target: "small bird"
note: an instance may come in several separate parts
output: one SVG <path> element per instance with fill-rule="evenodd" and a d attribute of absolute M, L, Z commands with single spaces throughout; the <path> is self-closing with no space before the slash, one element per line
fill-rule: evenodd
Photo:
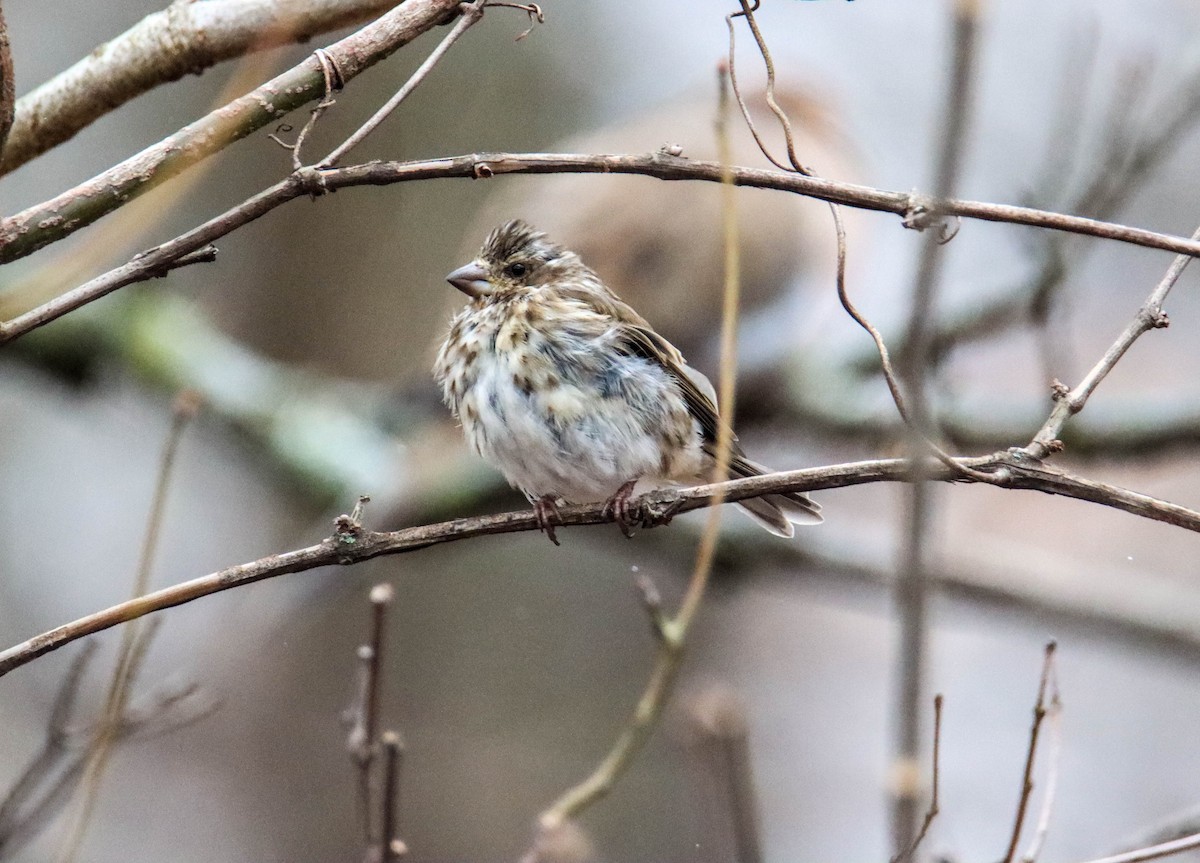
<path fill-rule="evenodd" d="M 632 494 L 640 482 L 644 489 L 707 482 L 714 464 L 719 417 L 712 383 L 686 363 L 679 351 L 611 290 L 574 254 L 523 222 L 514 219 L 489 233 L 477 258 L 447 275 L 447 281 L 471 299 L 455 316 L 435 361 L 434 375 L 469 444 L 530 499 L 543 532 L 555 543 L 556 504 L 606 501 L 606 510 L 629 536 Z M 803 493 L 781 493 L 737 502 L 760 524 L 776 535 L 792 537 L 794 524 L 820 523 L 820 507 Z M 759 476 L 769 470 L 748 460 L 734 442 L 729 473 L 735 477 Z"/>

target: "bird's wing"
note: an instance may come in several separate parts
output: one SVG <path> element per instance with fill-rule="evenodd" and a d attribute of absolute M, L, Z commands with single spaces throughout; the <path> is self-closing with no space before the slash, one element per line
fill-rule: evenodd
<path fill-rule="evenodd" d="M 709 448 L 715 445 L 721 423 L 716 404 L 715 390 L 705 376 L 688 365 L 678 350 L 667 340 L 648 326 L 625 324 L 619 327 L 618 341 L 632 353 L 658 364 L 664 368 L 678 384 L 688 410 L 700 425 L 705 445 Z M 736 442 L 732 444 L 732 451 L 735 456 L 742 452 Z M 736 434 L 730 440 L 736 441 Z"/>

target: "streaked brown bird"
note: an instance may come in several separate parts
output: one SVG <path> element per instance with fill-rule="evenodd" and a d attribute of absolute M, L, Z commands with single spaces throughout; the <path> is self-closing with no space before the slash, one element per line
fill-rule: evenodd
<path fill-rule="evenodd" d="M 720 419 L 712 384 L 640 315 L 611 291 L 577 255 L 520 221 L 510 221 L 490 232 L 476 260 L 448 274 L 447 280 L 471 299 L 453 319 L 433 372 L 470 445 L 530 499 L 543 530 L 555 544 L 556 504 L 607 501 L 607 508 L 626 532 L 636 517 L 629 509 L 635 491 L 707 481 L 712 471 Z M 746 500 L 738 504 L 771 533 L 791 537 L 794 524 L 820 523 L 820 507 L 803 493 L 787 493 Z M 760 475 L 768 470 L 748 459 L 734 442 L 729 473 L 737 478 Z"/>

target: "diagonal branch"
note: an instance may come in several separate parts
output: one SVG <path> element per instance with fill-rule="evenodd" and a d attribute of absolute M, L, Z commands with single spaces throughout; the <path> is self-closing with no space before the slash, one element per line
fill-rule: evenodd
<path fill-rule="evenodd" d="M 315 54 L 251 92 L 218 109 L 88 181 L 0 223 L 0 264 L 27 255 L 88 225 L 195 164 L 301 106 L 325 95 L 325 74 L 321 62 Z M 345 83 L 422 34 L 454 14 L 459 0 L 408 0 L 363 28 L 324 49 Z"/>
<path fill-rule="evenodd" d="M 158 86 L 204 70 L 226 60 L 288 44 L 305 42 L 318 34 L 361 23 L 397 5 L 395 0 L 210 0 L 200 3 L 173 3 L 165 10 L 153 13 L 122 34 L 100 46 L 66 70 L 18 100 L 9 144 L 0 161 L 0 177 L 69 139 L 103 115 Z"/>
<path fill-rule="evenodd" d="M 1135 316 L 1092 369 L 1073 390 L 1056 383 L 1054 391 L 1055 405 L 1049 417 L 1024 451 L 1035 458 L 1044 458 L 1051 453 L 1060 450 L 1063 446 L 1059 436 L 1068 419 L 1081 411 L 1094 391 L 1138 338 L 1149 330 L 1168 327 L 1169 321 L 1162 307 L 1167 296 L 1191 260 L 1189 256 L 1181 255 L 1176 258 Z M 1200 227 L 1192 236 L 1200 240 Z"/>
<path fill-rule="evenodd" d="M 526 510 L 453 520 L 388 532 L 370 532 L 353 523 L 347 515 L 338 519 L 337 533 L 316 545 L 269 556 L 177 584 L 119 604 L 48 631 L 0 652 L 0 676 L 78 639 L 134 619 L 232 588 L 282 575 L 333 565 L 350 565 L 380 556 L 406 553 L 436 545 L 481 536 L 539 530 L 537 516 Z M 726 503 L 786 491 L 811 491 L 880 482 L 910 482 L 913 468 L 908 459 L 881 459 L 784 472 L 684 489 L 662 490 L 645 495 L 636 504 L 665 523 L 673 515 L 712 506 L 714 494 L 721 493 Z M 994 474 L 993 484 L 1093 502 L 1144 518 L 1200 533 L 1200 512 L 1127 489 L 1079 477 L 1032 461 L 1018 450 L 978 458 L 957 460 L 959 465 Z M 563 526 L 602 524 L 613 521 L 602 503 L 559 507 Z M 923 468 L 926 480 L 964 482 L 961 471 L 933 462 Z"/>

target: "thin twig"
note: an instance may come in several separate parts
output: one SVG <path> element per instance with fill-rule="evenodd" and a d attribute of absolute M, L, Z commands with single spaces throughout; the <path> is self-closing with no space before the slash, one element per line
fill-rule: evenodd
<path fill-rule="evenodd" d="M 83 797 L 75 819 L 61 848 L 59 858 L 67 863 L 76 860 L 98 799 L 101 783 L 125 716 L 131 690 L 158 626 L 140 627 L 141 621 L 132 621 L 123 631 L 116 665 L 111 678 L 101 719 L 90 743 L 83 783 Z M 176 397 L 170 426 L 161 458 L 138 561 L 132 594 L 135 599 L 147 594 L 154 559 L 157 554 L 168 492 L 179 447 L 184 431 L 201 406 L 195 392 L 185 391 Z"/>
<path fill-rule="evenodd" d="M 1061 754 L 1062 730 L 1061 726 L 1062 704 L 1057 684 L 1056 675 L 1051 675 L 1051 694 L 1046 717 L 1049 735 L 1049 750 L 1047 756 L 1048 766 L 1046 771 L 1045 790 L 1034 836 L 1022 857 L 1022 863 L 1035 863 L 1042 850 L 1047 836 L 1056 798 Z"/>
<path fill-rule="evenodd" d="M 1052 641 L 1045 646 L 1043 664 L 1033 716 L 1023 773 L 1021 791 L 1008 847 L 1003 858 L 1003 863 L 1013 863 L 1025 819 L 1029 801 L 1034 787 L 1033 773 L 1040 731 L 1048 709 L 1046 695 L 1054 677 L 1054 664 L 1056 649 L 1056 643 Z"/>
<path fill-rule="evenodd" d="M 801 162 L 795 148 L 794 135 L 789 117 L 775 99 L 775 67 L 771 53 L 754 15 L 759 3 L 740 0 L 741 11 L 727 15 L 725 20 L 729 34 L 729 57 L 730 78 L 736 99 L 744 120 L 762 154 L 773 164 L 785 171 L 792 171 L 801 176 L 819 179 L 813 170 Z M 788 164 L 784 163 L 771 153 L 757 127 L 739 90 L 736 77 L 736 34 L 734 18 L 746 18 L 768 74 L 764 98 L 778 120 L 785 137 Z M 910 429 L 916 428 L 919 417 L 913 417 L 908 408 L 886 344 L 880 332 L 857 308 L 849 298 L 846 276 L 847 245 L 844 222 L 838 202 L 828 200 L 835 230 L 837 245 L 836 268 L 836 285 L 838 298 L 847 314 L 871 336 L 877 350 L 880 366 L 898 413 Z M 921 435 L 927 449 L 946 466 L 956 464 L 951 456 L 925 433 Z M 977 481 L 989 481 L 984 476 L 972 476 Z M 909 224 L 907 213 L 904 224 Z"/>
<path fill-rule="evenodd" d="M 903 863 L 912 858 L 922 842 L 926 837 L 932 823 L 939 814 L 940 752 L 943 697 L 940 693 L 934 697 L 934 724 L 932 754 L 932 784 L 931 799 L 920 828 L 908 846 L 891 858 L 890 863 Z"/>
<path fill-rule="evenodd" d="M 705 828 L 707 855 L 702 859 L 710 861 L 728 860 L 732 863 L 763 863 L 758 809 L 750 751 L 746 710 L 739 697 L 725 685 L 716 684 L 697 696 L 689 699 L 687 717 L 691 741 L 699 771 L 699 786 L 709 791 L 701 797 L 705 807 L 700 819 Z"/>
<path fill-rule="evenodd" d="M 1132 320 L 1091 370 L 1074 389 L 1055 387 L 1055 405 L 1048 418 L 1025 449 L 1026 453 L 1035 458 L 1042 458 L 1063 448 L 1059 436 L 1068 419 L 1081 411 L 1094 391 L 1138 338 L 1149 330 L 1168 327 L 1169 321 L 1162 308 L 1165 299 L 1191 260 L 1189 256 L 1180 255 L 1172 263 L 1163 277 Z M 1200 240 L 1200 226 L 1192 236 Z"/>
<path fill-rule="evenodd" d="M 226 590 L 278 576 L 334 565 L 351 565 L 380 556 L 408 553 L 433 546 L 482 536 L 540 530 L 534 512 L 525 510 L 459 519 L 387 532 L 360 530 L 340 532 L 316 545 L 276 554 L 167 587 L 64 624 L 0 652 L 0 677 L 75 640 L 127 621 Z M 781 492 L 807 492 L 879 482 L 911 482 L 911 465 L 908 459 L 882 459 L 783 472 L 684 489 L 665 489 L 649 493 L 633 502 L 641 511 L 665 517 L 711 506 L 713 493 L 721 491 L 727 503 Z M 1096 503 L 1143 518 L 1200 533 L 1200 512 L 1127 489 L 1079 477 L 1006 451 L 985 457 L 960 460 L 959 465 L 995 474 L 1004 488 L 1029 490 Z M 614 518 L 601 503 L 558 507 L 563 526 L 611 524 Z M 962 483 L 961 471 L 939 465 L 929 465 L 927 479 Z"/>
<path fill-rule="evenodd" d="M 1152 846 L 1097 859 L 1086 861 L 1084 863 L 1139 863 L 1181 853 L 1200 847 L 1200 832 L 1191 835 Z"/>
<path fill-rule="evenodd" d="M 643 590 L 646 606 L 658 638 L 658 650 L 651 674 L 634 712 L 607 755 L 586 779 L 569 789 L 539 816 L 539 831 L 553 833 L 607 793 L 626 770 L 650 736 L 673 689 L 688 632 L 702 602 L 710 578 L 720 526 L 720 504 L 725 500 L 725 485 L 721 482 L 728 474 L 733 442 L 732 422 L 722 422 L 717 430 L 708 517 L 698 545 L 692 572 L 677 614 L 669 618 L 664 615 L 655 590 Z M 716 136 L 723 173 L 721 209 L 724 246 L 724 283 L 718 391 L 717 401 L 723 415 L 732 419 L 735 402 L 737 325 L 740 295 L 740 250 L 735 195 L 730 168 L 728 67 L 718 66 L 719 90 Z"/>
<path fill-rule="evenodd" d="M 56 695 L 42 748 L 30 762 L 0 802 L 0 860 L 11 851 L 10 841 L 24 824 L 39 817 L 39 813 L 50 801 L 50 795 L 43 795 L 38 802 L 27 806 L 34 794 L 56 768 L 68 751 L 69 734 L 68 725 L 72 718 L 85 671 L 97 647 L 96 641 L 87 641 L 73 659 Z"/>
<path fill-rule="evenodd" d="M 504 174 L 587 173 L 637 174 L 668 180 L 695 180 L 720 183 L 723 168 L 719 163 L 693 160 L 657 152 L 643 155 L 606 155 L 482 153 L 410 162 L 377 162 L 320 172 L 315 177 L 323 191 L 363 185 L 383 185 L 436 178 L 481 178 Z M 294 199 L 312 194 L 314 178 L 296 173 L 194 229 L 42 305 L 0 325 L 0 345 L 125 286 L 148 279 L 170 261 L 210 243 Z M 1200 242 L 1131 227 L 1022 207 L 945 199 L 937 204 L 943 214 L 1067 231 L 1200 257 Z M 919 196 L 830 181 L 777 170 L 736 167 L 731 170 L 734 185 L 786 191 L 861 208 L 904 215 L 920 202 Z M 15 238 L 20 232 L 17 226 L 31 211 L 0 222 L 0 264 L 34 250 L 15 251 Z"/>
<path fill-rule="evenodd" d="M 486 0 L 475 0 L 475 2 L 463 2 L 458 5 L 459 18 L 451 30 L 399 90 L 367 121 L 341 144 L 315 165 L 317 169 L 326 169 L 333 167 L 352 149 L 359 144 L 387 118 L 422 82 L 455 42 L 469 29 L 482 18 Z"/>

